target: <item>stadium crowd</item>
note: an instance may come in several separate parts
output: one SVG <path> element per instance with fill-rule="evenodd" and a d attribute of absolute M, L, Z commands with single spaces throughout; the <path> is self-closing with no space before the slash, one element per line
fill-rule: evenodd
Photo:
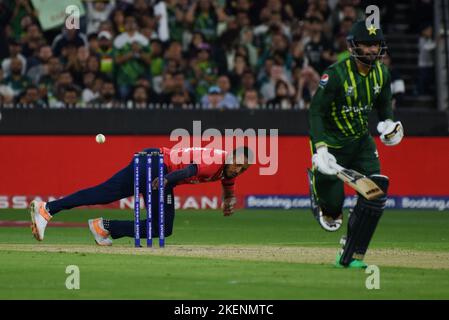
<path fill-rule="evenodd" d="M 167 105 L 171 108 L 188 108 L 194 105 L 204 109 L 257 109 L 266 106 L 274 106 L 279 109 L 306 109 L 318 85 L 321 72 L 329 65 L 348 56 L 345 38 L 354 21 L 363 18 L 364 14 L 359 8 L 360 0 L 265 0 L 261 1 L 239 0 L 120 0 L 84 2 L 85 10 L 79 29 L 69 29 L 64 25 L 57 30 L 43 31 L 37 18 L 38 13 L 29 0 L 3 0 L 0 4 L 0 26 L 5 29 L 8 49 L 4 57 L 0 57 L 0 104 L 14 103 L 35 108 L 62 108 L 67 106 L 113 108 L 147 108 L 149 104 Z"/>

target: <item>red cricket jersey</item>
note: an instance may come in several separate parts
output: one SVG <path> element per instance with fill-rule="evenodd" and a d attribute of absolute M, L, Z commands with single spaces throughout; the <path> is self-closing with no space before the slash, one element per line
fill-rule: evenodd
<path fill-rule="evenodd" d="M 223 150 L 211 148 L 187 148 L 171 149 L 163 147 L 161 150 L 164 155 L 164 163 L 167 167 L 168 173 L 182 169 L 193 163 L 197 164 L 198 169 L 196 175 L 180 181 L 176 184 L 194 184 L 221 180 L 222 184 L 224 187 L 233 189 L 235 178 L 228 179 L 223 176 L 223 171 L 227 154 L 227 152 Z"/>

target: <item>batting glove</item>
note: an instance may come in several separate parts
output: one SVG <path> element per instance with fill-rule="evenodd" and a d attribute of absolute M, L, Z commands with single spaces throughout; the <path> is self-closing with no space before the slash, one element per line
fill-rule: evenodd
<path fill-rule="evenodd" d="M 380 138 L 383 143 L 388 146 L 393 146 L 399 144 L 404 136 L 404 132 L 403 127 L 400 121 L 394 122 L 388 118 L 387 120 L 379 122 L 377 126 L 377 129 L 380 134 Z"/>
<path fill-rule="evenodd" d="M 337 170 L 333 168 L 332 164 L 334 164 L 337 162 L 335 157 L 330 153 L 329 154 L 327 146 L 322 146 L 318 148 L 317 147 L 317 152 L 313 155 L 312 160 L 313 165 L 317 168 L 320 173 L 327 175 L 335 175 L 337 172 Z"/>

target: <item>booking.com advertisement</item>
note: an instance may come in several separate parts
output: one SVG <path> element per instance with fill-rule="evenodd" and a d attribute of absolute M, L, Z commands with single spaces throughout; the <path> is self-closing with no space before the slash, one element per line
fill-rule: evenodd
<path fill-rule="evenodd" d="M 57 199 L 86 186 L 98 184 L 109 178 L 111 173 L 126 165 L 131 161 L 133 153 L 144 148 L 166 146 L 173 148 L 211 146 L 226 149 L 226 143 L 231 150 L 238 143 L 246 145 L 252 150 L 254 163 L 245 174 L 237 179 L 235 186 L 238 207 L 252 209 L 288 209 L 310 208 L 310 198 L 305 167 L 311 167 L 310 143 L 308 137 L 279 136 L 269 131 L 241 131 L 248 136 L 233 139 L 196 128 L 200 134 L 186 139 L 186 132 L 175 132 L 170 136 L 107 136 L 107 143 L 99 145 L 92 136 L 0 136 L 0 148 L 8 151 L 8 157 L 2 157 L 2 182 L 0 186 L 0 208 L 26 208 L 35 197 L 45 200 Z M 429 138 L 408 137 L 401 145 L 397 146 L 398 152 L 377 142 L 383 173 L 392 180 L 387 207 L 397 209 L 426 209 L 449 210 L 449 190 L 445 182 L 449 179 L 445 166 L 449 161 L 449 155 L 442 153 L 438 162 L 433 161 L 435 148 L 449 148 L 449 138 Z M 177 187 L 175 195 L 175 207 L 183 209 L 215 209 L 221 207 L 220 184 L 212 183 L 203 183 L 191 188 L 183 184 Z M 132 197 L 107 205 L 113 208 L 129 209 L 133 207 Z M 347 196 L 345 206 L 350 207 L 355 204 L 354 191 L 350 188 L 346 188 Z M 211 140 L 211 133 L 215 134 L 215 138 Z"/>

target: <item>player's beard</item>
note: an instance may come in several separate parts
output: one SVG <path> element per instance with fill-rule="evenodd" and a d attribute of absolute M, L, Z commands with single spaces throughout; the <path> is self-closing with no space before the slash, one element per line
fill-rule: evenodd
<path fill-rule="evenodd" d="M 371 53 L 364 54 L 361 50 L 357 49 L 355 49 L 357 54 L 355 57 L 355 58 L 365 65 L 369 66 L 370 67 L 374 65 L 375 63 L 379 58 L 379 52 L 375 54 Z"/>

